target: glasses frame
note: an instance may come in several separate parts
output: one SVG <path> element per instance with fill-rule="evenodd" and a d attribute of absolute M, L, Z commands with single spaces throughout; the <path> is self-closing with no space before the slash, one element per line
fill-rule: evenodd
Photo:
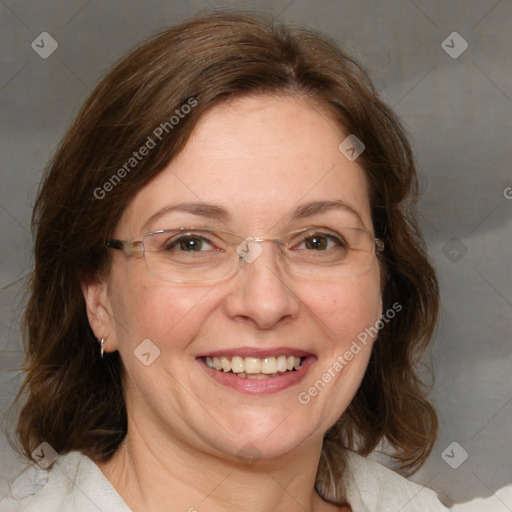
<path fill-rule="evenodd" d="M 248 236 L 244 236 L 234 232 L 226 230 L 201 227 L 183 227 L 171 229 L 165 229 L 147 232 L 141 240 L 124 240 L 112 238 L 107 240 L 104 245 L 108 248 L 122 251 L 128 258 L 135 258 L 144 257 L 145 265 L 148 273 L 157 279 L 165 282 L 190 283 L 199 282 L 195 280 L 168 280 L 160 278 L 150 271 L 145 255 L 146 251 L 144 244 L 144 240 L 149 236 L 169 232 L 174 232 L 203 231 L 213 233 L 222 233 L 234 236 L 240 239 L 240 241 L 249 240 L 256 243 L 265 242 L 273 242 L 279 245 L 287 245 L 287 242 L 280 239 L 270 238 L 256 238 Z M 374 237 L 374 253 L 373 251 L 371 262 L 376 255 L 384 251 L 385 244 L 383 239 Z M 297 235 L 314 228 L 314 226 L 311 226 L 295 231 L 289 234 Z M 239 264 L 244 262 L 244 253 L 241 251 L 238 255 Z M 226 276 L 216 279 L 210 279 L 204 280 L 205 282 L 223 280 Z M 227 272 L 230 276 L 235 273 Z M 370 234 L 370 231 L 362 230 Z"/>

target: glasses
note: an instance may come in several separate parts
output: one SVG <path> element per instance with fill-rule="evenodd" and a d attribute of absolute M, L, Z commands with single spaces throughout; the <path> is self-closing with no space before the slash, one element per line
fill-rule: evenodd
<path fill-rule="evenodd" d="M 234 275 L 241 266 L 253 263 L 263 252 L 262 242 L 273 242 L 277 250 L 277 256 L 286 272 L 293 276 L 299 276 L 315 279 L 336 279 L 355 276 L 368 270 L 371 266 L 376 252 L 383 252 L 384 242 L 363 229 L 351 227 L 340 227 L 335 230 L 321 227 L 309 227 L 290 233 L 282 239 L 269 239 L 246 237 L 232 232 L 217 229 L 180 227 L 176 229 L 159 230 L 147 233 L 142 240 L 130 241 L 111 239 L 105 243 L 108 248 L 120 250 L 128 257 L 144 257 L 149 273 L 160 280 L 172 282 L 211 282 L 229 278 Z"/>

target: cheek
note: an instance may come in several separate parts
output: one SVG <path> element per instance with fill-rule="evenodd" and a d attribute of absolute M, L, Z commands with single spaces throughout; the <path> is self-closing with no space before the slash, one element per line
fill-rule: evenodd
<path fill-rule="evenodd" d="M 149 339 L 162 350 L 169 351 L 183 350 L 187 343 L 192 339 L 202 323 L 200 319 L 202 312 L 201 304 L 208 290 L 188 287 L 184 288 L 177 287 L 155 280 L 142 268 L 137 272 L 130 272 L 130 275 L 115 275 L 114 286 L 116 291 L 113 295 L 113 310 L 115 317 L 116 338 L 119 346 L 118 350 L 122 353 L 135 348 L 143 339 Z"/>
<path fill-rule="evenodd" d="M 309 418 L 313 417 L 319 419 L 319 429 L 324 431 L 335 423 L 344 413 L 357 392 L 366 370 L 375 336 L 367 334 L 367 329 L 374 326 L 381 313 L 381 301 L 379 277 L 376 273 L 333 283 L 324 283 L 315 289 L 310 290 L 305 303 L 314 318 L 318 334 L 318 362 L 314 370 L 301 387 L 297 399 L 303 408 L 301 413 Z"/>
<path fill-rule="evenodd" d="M 337 345 L 347 343 L 354 339 L 367 328 L 375 324 L 381 313 L 381 297 L 378 277 L 368 276 L 364 278 L 349 279 L 335 283 L 324 283 L 315 289 L 310 290 L 304 297 L 304 303 L 314 314 L 318 318 L 320 325 L 324 326 L 327 337 Z"/>

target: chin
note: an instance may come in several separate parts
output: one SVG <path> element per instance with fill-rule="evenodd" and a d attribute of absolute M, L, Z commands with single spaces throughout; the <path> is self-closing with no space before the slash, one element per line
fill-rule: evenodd
<path fill-rule="evenodd" d="M 323 438 L 323 431 L 311 429 L 305 432 L 303 424 L 300 431 L 291 430 L 291 425 L 281 417 L 274 420 L 270 428 L 270 422 L 266 423 L 264 429 L 253 424 L 251 428 L 246 425 L 239 425 L 238 435 L 234 429 L 230 429 L 231 438 L 226 434 L 224 442 L 218 438 L 205 440 L 208 445 L 230 458 L 235 457 L 245 464 L 244 459 L 259 460 L 266 460 L 278 458 L 288 455 L 296 450 L 304 449 L 310 444 Z M 294 427 L 297 428 L 297 422 Z"/>

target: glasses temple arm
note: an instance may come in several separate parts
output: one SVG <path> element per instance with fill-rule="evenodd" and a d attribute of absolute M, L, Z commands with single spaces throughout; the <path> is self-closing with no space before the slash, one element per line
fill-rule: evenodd
<path fill-rule="evenodd" d="M 132 242 L 125 241 L 117 239 L 110 239 L 105 242 L 106 247 L 122 251 L 125 255 L 129 257 L 133 256 L 136 251 L 135 248 L 135 244 Z"/>
<path fill-rule="evenodd" d="M 105 242 L 105 245 L 109 248 L 111 248 L 125 251 L 125 247 L 127 243 L 127 242 L 117 239 L 110 239 Z"/>

